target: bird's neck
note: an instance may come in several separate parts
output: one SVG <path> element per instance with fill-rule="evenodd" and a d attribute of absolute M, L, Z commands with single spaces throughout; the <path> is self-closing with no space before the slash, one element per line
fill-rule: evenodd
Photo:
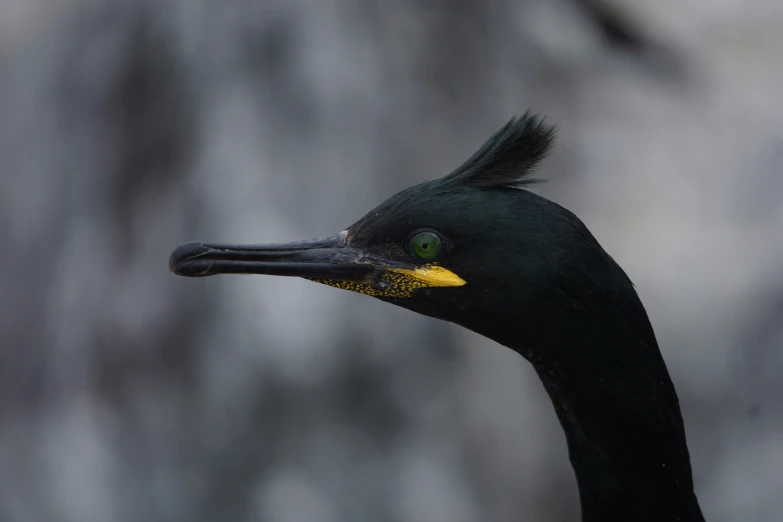
<path fill-rule="evenodd" d="M 704 521 L 694 493 L 692 474 L 683 423 L 675 390 L 656 345 L 630 341 L 612 348 L 616 351 L 640 351 L 635 361 L 608 359 L 602 372 L 601 366 L 566 364 L 556 359 L 530 358 L 554 404 L 558 418 L 565 431 L 570 459 L 576 475 L 584 521 Z"/>
<path fill-rule="evenodd" d="M 566 434 L 570 458 L 577 478 L 584 521 L 691 522 L 704 520 L 694 493 L 691 467 L 683 423 L 677 396 L 643 307 L 634 294 L 629 308 L 619 309 L 600 315 L 561 311 L 559 322 L 541 320 L 540 326 L 517 326 L 520 331 L 506 330 L 494 339 L 520 353 L 533 364 L 554 404 L 559 419 Z"/>

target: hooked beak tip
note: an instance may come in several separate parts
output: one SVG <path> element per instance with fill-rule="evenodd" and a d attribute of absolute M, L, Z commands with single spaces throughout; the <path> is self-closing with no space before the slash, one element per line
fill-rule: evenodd
<path fill-rule="evenodd" d="M 189 242 L 178 247 L 173 251 L 170 257 L 168 266 L 170 271 L 175 274 L 181 275 L 179 269 L 181 264 L 186 261 L 202 256 L 210 250 L 207 246 L 200 242 Z"/>

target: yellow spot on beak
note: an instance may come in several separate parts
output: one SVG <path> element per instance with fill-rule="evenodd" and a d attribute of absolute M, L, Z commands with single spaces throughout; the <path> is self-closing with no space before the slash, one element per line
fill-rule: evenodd
<path fill-rule="evenodd" d="M 437 265 L 426 265 L 412 270 L 406 269 L 392 269 L 391 272 L 404 274 L 421 282 L 421 287 L 454 287 L 466 285 L 466 281 L 453 272 Z"/>
<path fill-rule="evenodd" d="M 310 279 L 316 282 L 343 289 L 376 297 L 399 298 L 409 298 L 413 296 L 413 291 L 417 289 L 435 287 L 456 287 L 465 285 L 466 281 L 454 273 L 442 267 L 434 265 L 426 265 L 412 269 L 391 269 L 383 275 L 377 285 L 371 285 L 355 282 L 336 281 L 320 279 Z"/>

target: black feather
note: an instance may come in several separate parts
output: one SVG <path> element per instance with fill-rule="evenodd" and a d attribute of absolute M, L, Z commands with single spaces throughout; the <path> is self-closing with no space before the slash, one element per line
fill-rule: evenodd
<path fill-rule="evenodd" d="M 464 164 L 441 180 L 445 183 L 454 183 L 487 188 L 517 188 L 537 182 L 530 175 L 537 164 L 548 155 L 555 141 L 556 127 L 546 123 L 544 119 L 527 111 L 520 117 L 514 117 L 486 141 Z"/>

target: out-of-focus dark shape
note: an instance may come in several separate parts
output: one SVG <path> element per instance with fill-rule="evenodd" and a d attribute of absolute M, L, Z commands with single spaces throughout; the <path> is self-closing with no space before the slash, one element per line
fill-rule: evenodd
<path fill-rule="evenodd" d="M 573 0 L 598 30 L 608 45 L 620 52 L 627 53 L 629 59 L 640 61 L 654 72 L 669 78 L 680 78 L 685 72 L 681 57 L 668 43 L 659 41 L 649 35 L 649 30 L 622 9 L 618 2 L 611 2 L 604 0 Z"/>

